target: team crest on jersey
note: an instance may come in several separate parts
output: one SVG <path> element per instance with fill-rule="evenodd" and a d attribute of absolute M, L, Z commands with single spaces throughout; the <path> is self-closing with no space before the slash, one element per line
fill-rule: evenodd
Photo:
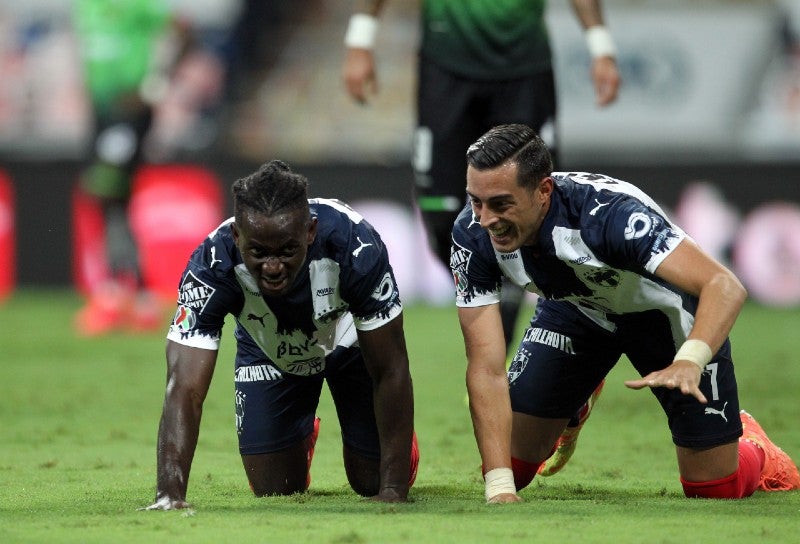
<path fill-rule="evenodd" d="M 178 291 L 178 301 L 179 305 L 191 310 L 196 313 L 201 313 L 216 290 L 200 280 L 190 271 L 184 277 Z"/>
<path fill-rule="evenodd" d="M 467 275 L 470 260 L 473 252 L 455 243 L 451 252 L 450 260 L 450 264 L 458 296 L 465 296 L 468 284 Z"/>
<path fill-rule="evenodd" d="M 509 384 L 512 384 L 523 372 L 529 361 L 529 352 L 524 349 L 520 349 L 515 355 L 509 366 L 507 373 Z"/>

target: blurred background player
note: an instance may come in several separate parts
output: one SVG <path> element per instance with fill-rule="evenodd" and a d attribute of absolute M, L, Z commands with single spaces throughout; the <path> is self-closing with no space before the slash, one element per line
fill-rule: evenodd
<path fill-rule="evenodd" d="M 117 328 L 153 329 L 161 326 L 162 313 L 156 299 L 143 290 L 136 246 L 128 220 L 128 206 L 133 175 L 142 162 L 144 141 L 153 123 L 154 109 L 167 91 L 174 68 L 192 46 L 192 35 L 188 23 L 174 14 L 159 0 L 75 0 L 73 7 L 73 21 L 83 68 L 86 91 L 94 114 L 95 135 L 90 163 L 80 176 L 79 189 L 97 200 L 103 211 L 106 241 L 106 255 L 109 271 L 107 280 L 92 288 L 86 305 L 77 313 L 75 326 L 84 335 L 101 334 Z"/>
<path fill-rule="evenodd" d="M 405 501 L 416 476 L 419 454 L 413 430 L 413 391 L 403 327 L 402 305 L 386 248 L 377 232 L 359 214 L 338 200 L 307 198 L 307 179 L 280 161 L 272 161 L 233 185 L 234 216 L 209 235 L 191 256 L 179 286 L 178 309 L 167 336 L 167 384 L 158 436 L 157 496 L 149 510 L 185 508 L 188 481 L 199 432 L 202 409 L 216 363 L 223 325 L 228 314 L 235 318 L 237 349 L 235 368 L 236 427 L 242 461 L 251 487 L 256 496 L 285 495 L 306 491 L 310 482 L 309 471 L 320 424 L 315 414 L 324 381 L 330 389 L 341 428 L 345 469 L 350 486 L 359 494 L 383 502 Z"/>
<path fill-rule="evenodd" d="M 423 220 L 431 247 L 445 267 L 449 268 L 451 231 L 454 222 L 464 203 L 465 151 L 480 135 L 493 126 L 504 123 L 525 123 L 541 134 L 553 153 L 557 154 L 556 120 L 557 104 L 550 45 L 545 19 L 546 0 L 421 0 L 421 42 L 419 53 L 416 103 L 418 120 L 414 136 L 412 165 L 415 172 L 415 201 Z M 366 103 L 379 88 L 373 48 L 378 30 L 378 20 L 387 0 L 358 0 L 345 37 L 346 55 L 343 67 L 343 77 L 348 92 L 358 103 Z M 572 7 L 583 28 L 591 57 L 591 77 L 598 105 L 606 106 L 616 99 L 621 81 L 615 59 L 616 47 L 605 25 L 599 0 L 572 0 Z M 507 285 L 501 305 L 507 350 L 511 343 L 523 293 L 513 285 Z"/>

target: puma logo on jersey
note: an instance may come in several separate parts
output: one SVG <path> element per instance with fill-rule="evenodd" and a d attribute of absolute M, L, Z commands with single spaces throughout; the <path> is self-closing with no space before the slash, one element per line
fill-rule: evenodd
<path fill-rule="evenodd" d="M 211 261 L 209 267 L 209 268 L 213 268 L 214 264 L 217 263 L 222 263 L 222 261 L 218 259 L 216 259 L 216 246 L 211 247 Z"/>
<path fill-rule="evenodd" d="M 247 320 L 250 321 L 258 321 L 261 325 L 263 327 L 265 326 L 264 322 L 264 318 L 266 314 L 259 316 L 253 313 L 249 313 L 247 316 Z"/>
<path fill-rule="evenodd" d="M 594 216 L 595 216 L 597 212 L 600 208 L 609 204 L 609 202 L 604 203 L 600 203 L 599 200 L 595 199 L 595 201 L 597 204 L 597 206 L 591 210 L 590 209 L 589 215 Z"/>
<path fill-rule="evenodd" d="M 726 401 L 723 406 L 721 410 L 718 410 L 711 407 L 706 407 L 704 413 L 704 414 L 708 415 L 713 414 L 718 415 L 723 418 L 726 423 L 728 420 L 724 412 L 726 406 L 727 406 L 728 402 Z"/>
<path fill-rule="evenodd" d="M 364 248 L 374 245 L 371 243 L 366 243 L 362 242 L 358 236 L 357 238 L 358 242 L 361 244 L 360 247 L 356 248 L 352 253 L 352 257 L 357 257 Z"/>

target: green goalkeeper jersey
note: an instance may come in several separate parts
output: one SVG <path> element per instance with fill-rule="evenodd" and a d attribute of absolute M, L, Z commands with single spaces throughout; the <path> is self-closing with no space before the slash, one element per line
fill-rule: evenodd
<path fill-rule="evenodd" d="M 545 0 L 423 0 L 421 55 L 447 70 L 463 76 L 479 79 L 509 79 L 531 75 L 551 68 L 551 52 L 544 18 Z"/>
<path fill-rule="evenodd" d="M 87 90 L 95 107 L 101 112 L 109 109 L 119 97 L 137 92 L 140 84 L 150 70 L 155 48 L 159 39 L 168 29 L 170 14 L 162 0 L 75 0 L 73 7 L 73 21 L 84 69 Z"/>

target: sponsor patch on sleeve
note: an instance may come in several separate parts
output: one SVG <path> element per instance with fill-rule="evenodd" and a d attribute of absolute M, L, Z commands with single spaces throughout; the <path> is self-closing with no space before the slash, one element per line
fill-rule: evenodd
<path fill-rule="evenodd" d="M 190 270 L 184 277 L 178 291 L 178 305 L 196 314 L 201 314 L 208 302 L 216 290 L 197 278 Z"/>

